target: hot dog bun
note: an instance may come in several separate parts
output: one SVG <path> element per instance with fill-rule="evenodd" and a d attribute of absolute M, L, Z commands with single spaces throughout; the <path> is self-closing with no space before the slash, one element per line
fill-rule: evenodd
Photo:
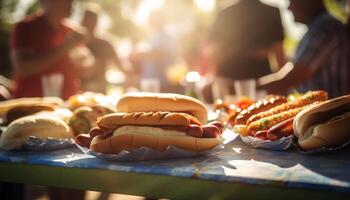
<path fill-rule="evenodd" d="M 27 141 L 30 136 L 35 136 L 43 139 L 47 139 L 48 137 L 53 138 L 61 139 L 62 138 L 73 138 L 73 133 L 69 126 L 62 120 L 56 117 L 50 116 L 33 115 L 18 119 L 9 124 L 8 128 L 5 131 L 0 138 L 0 147 L 6 150 L 18 149 Z"/>
<path fill-rule="evenodd" d="M 6 118 L 6 123 L 4 124 L 8 124 L 17 119 L 23 117 L 37 113 L 43 111 L 54 111 L 56 106 L 51 105 L 49 104 L 45 104 L 46 103 L 42 104 L 24 105 L 20 105 L 10 108 L 6 114 L 5 120 Z"/>
<path fill-rule="evenodd" d="M 15 107 L 20 106 L 26 106 L 41 105 L 54 106 L 63 105 L 63 100 L 57 97 L 33 97 L 31 98 L 22 98 L 4 101 L 2 102 L 0 102 L 0 117 L 2 117 L 6 115 L 9 110 Z"/>
<path fill-rule="evenodd" d="M 198 152 L 208 150 L 214 148 L 222 142 L 222 138 L 198 138 L 187 136 L 183 133 L 175 131 L 164 130 L 160 128 L 148 127 L 143 127 L 127 126 L 116 130 L 111 137 L 107 137 L 107 138 L 102 135 L 96 136 L 92 141 L 90 147 L 91 150 L 98 152 L 110 154 L 118 154 L 121 150 L 131 151 L 137 149 L 141 147 L 148 147 L 160 151 L 165 151 L 169 145 L 173 145 L 179 148 Z"/>
<path fill-rule="evenodd" d="M 191 97 L 177 94 L 165 93 L 156 93 L 136 92 L 128 93 L 119 100 L 117 104 L 117 112 L 154 112 L 161 111 L 180 112 L 184 112 L 192 115 L 198 119 L 203 124 L 207 123 L 207 118 L 208 112 L 204 104 L 198 100 Z"/>
<path fill-rule="evenodd" d="M 301 148 L 305 150 L 309 150 L 324 147 L 331 147 L 338 146 L 350 140 L 350 130 L 349 126 L 350 122 L 350 95 L 344 96 L 329 100 L 314 106 L 308 108 L 302 111 L 296 116 L 294 120 L 293 127 L 295 134 L 298 138 L 298 143 Z"/>
<path fill-rule="evenodd" d="M 183 113 L 161 112 L 137 112 L 133 113 L 114 113 L 106 115 L 97 119 L 97 124 L 100 128 L 109 129 L 114 129 L 122 125 L 172 125 L 187 126 L 191 124 L 201 124 L 198 120 L 192 116 L 188 114 Z"/>

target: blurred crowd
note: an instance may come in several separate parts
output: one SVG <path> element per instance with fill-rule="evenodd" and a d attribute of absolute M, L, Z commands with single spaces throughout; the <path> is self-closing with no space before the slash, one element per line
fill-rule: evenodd
<path fill-rule="evenodd" d="M 109 41 L 96 35 L 100 9 L 85 9 L 80 23 L 72 23 L 69 18 L 71 14 L 73 0 L 54 1 L 50 0 L 39 0 L 39 10 L 16 23 L 11 30 L 7 47 L 2 47 L 1 72 L 1 95 L 2 99 L 39 96 L 59 96 L 64 99 L 81 91 L 89 91 L 108 93 L 108 83 L 105 76 L 110 65 L 114 66 L 125 76 L 121 81 L 125 89 L 148 91 L 185 93 L 186 84 L 185 73 L 194 70 L 200 78 L 195 88 L 202 100 L 209 102 L 216 98 L 211 87 L 214 83 L 225 84 L 234 95 L 233 81 L 254 79 L 258 90 L 270 93 L 286 94 L 293 89 L 299 92 L 321 89 L 328 91 L 332 97 L 349 93 L 350 79 L 348 42 L 349 38 L 348 27 L 345 22 L 339 20 L 329 13 L 322 1 L 308 1 L 304 2 L 291 0 L 288 8 L 293 13 L 295 21 L 306 25 L 308 30 L 299 42 L 292 58 L 288 58 L 285 52 L 284 43 L 286 36 L 279 9 L 256 0 L 241 0 L 218 10 L 209 27 L 199 22 L 194 24 L 190 33 L 185 34 L 179 43 L 167 30 L 167 17 L 162 9 L 153 10 L 148 17 L 149 31 L 146 48 L 139 48 L 137 37 L 133 39 L 132 48 L 127 59 L 120 59 L 114 45 Z M 345 9 L 349 7 L 346 1 L 335 1 Z M 113 79 L 120 79 L 119 76 L 109 76 Z M 181 59 L 182 64 L 178 64 Z M 183 65 L 187 66 L 184 70 Z"/>
<path fill-rule="evenodd" d="M 15 24 L 11 30 L 7 46 L 1 46 L 0 73 L 0 100 L 24 97 L 59 96 L 65 99 L 82 91 L 90 91 L 108 94 L 109 83 L 106 78 L 110 66 L 115 66 L 123 75 L 122 85 L 125 91 L 132 90 L 184 93 L 188 82 L 196 82 L 196 91 L 203 100 L 210 102 L 215 98 L 212 86 L 219 82 L 221 87 L 229 87 L 230 93 L 235 94 L 234 81 L 247 79 L 256 81 L 257 90 L 278 94 L 285 94 L 294 90 L 301 92 L 320 89 L 325 90 L 333 97 L 350 93 L 350 56 L 349 51 L 350 29 L 346 22 L 338 19 L 331 14 L 321 0 L 310 1 L 290 0 L 288 9 L 293 13 L 295 21 L 306 25 L 308 29 L 299 42 L 293 57 L 289 58 L 285 52 L 284 43 L 286 36 L 279 9 L 256 0 L 240 0 L 218 10 L 209 27 L 198 22 L 192 28 L 190 33 L 185 34 L 179 43 L 168 31 L 166 12 L 161 9 L 153 10 L 147 20 L 150 28 L 145 48 L 139 48 L 138 39 L 133 39 L 130 52 L 126 59 L 121 59 L 114 45 L 109 41 L 96 35 L 100 10 L 91 8 L 85 10 L 79 23 L 73 23 L 68 19 L 71 15 L 73 0 L 39 0 L 40 9 L 32 15 L 27 16 Z M 346 10 L 350 10 L 349 1 L 335 1 Z M 184 75 L 191 70 L 192 78 Z M 116 75 L 111 79 L 122 79 Z M 186 65 L 186 70 L 181 66 Z M 183 64 L 179 65 L 179 59 Z"/>

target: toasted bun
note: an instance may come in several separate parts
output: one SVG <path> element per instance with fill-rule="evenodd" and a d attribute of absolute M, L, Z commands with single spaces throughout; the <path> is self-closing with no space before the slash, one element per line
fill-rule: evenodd
<path fill-rule="evenodd" d="M 27 141 L 30 136 L 35 136 L 44 139 L 49 138 L 47 137 L 60 139 L 63 138 L 73 138 L 73 133 L 69 126 L 63 121 L 58 118 L 46 116 L 39 116 L 33 115 L 18 119 L 12 122 L 1 136 L 0 139 L 0 148 L 7 150 L 18 149 Z"/>
<path fill-rule="evenodd" d="M 198 119 L 203 124 L 207 123 L 207 116 L 208 112 L 204 104 L 200 101 L 194 98 L 187 96 L 177 94 L 165 93 L 156 93 L 136 92 L 128 93 L 119 100 L 117 104 L 117 112 L 152 112 L 159 111 L 182 112 L 189 113 Z"/>
<path fill-rule="evenodd" d="M 97 125 L 101 128 L 110 129 L 114 129 L 122 125 L 174 125 L 187 126 L 191 124 L 201 124 L 198 120 L 192 116 L 184 113 L 160 112 L 137 112 L 133 113 L 114 113 L 106 115 L 97 119 Z"/>
<path fill-rule="evenodd" d="M 208 150 L 213 148 L 217 146 L 222 142 L 221 138 L 197 138 L 189 136 L 158 135 L 148 135 L 132 132 L 123 134 L 110 136 L 112 137 L 105 138 L 101 135 L 94 138 L 91 143 L 90 149 L 97 152 L 109 154 L 117 154 L 123 150 L 130 151 L 137 149 L 141 147 L 148 147 L 160 151 L 165 151 L 168 146 L 171 145 L 184 149 L 198 152 Z M 168 132 L 165 129 L 164 132 Z"/>
<path fill-rule="evenodd" d="M 54 106 L 63 105 L 63 100 L 57 97 L 33 97 L 31 98 L 22 98 L 4 101 L 2 102 L 0 102 L 0 117 L 2 117 L 6 115 L 9 110 L 15 107 L 20 106 L 28 106 L 39 105 Z"/>
<path fill-rule="evenodd" d="M 45 104 L 46 103 L 42 104 L 26 105 L 20 105 L 10 108 L 6 114 L 6 124 L 8 124 L 17 119 L 23 117 L 37 113 L 43 111 L 53 111 L 55 108 L 55 106 L 49 104 Z"/>
<path fill-rule="evenodd" d="M 309 107 L 302 111 L 295 117 L 293 125 L 294 132 L 298 139 L 298 144 L 302 149 L 307 150 L 319 148 L 324 147 L 333 147 L 341 145 L 350 140 L 350 130 L 349 126 L 350 122 L 350 95 L 348 95 L 326 101 L 317 105 Z"/>

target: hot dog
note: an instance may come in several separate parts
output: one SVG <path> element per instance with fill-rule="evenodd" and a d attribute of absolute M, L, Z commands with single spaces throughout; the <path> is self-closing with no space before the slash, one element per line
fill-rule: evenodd
<path fill-rule="evenodd" d="M 46 103 L 41 104 L 37 103 L 38 104 L 28 105 L 18 105 L 11 108 L 7 111 L 5 119 L 6 119 L 6 123 L 5 121 L 4 125 L 8 125 L 9 124 L 13 121 L 22 117 L 28 116 L 43 111 L 53 111 L 57 107 L 49 104 L 44 104 Z"/>
<path fill-rule="evenodd" d="M 324 101 L 328 99 L 328 95 L 327 92 L 323 91 L 310 91 L 305 94 L 297 99 L 293 101 L 282 104 L 264 112 L 261 112 L 250 117 L 247 122 L 247 126 L 253 122 L 261 119 L 267 117 L 283 112 L 302 107 L 315 102 L 320 101 Z"/>
<path fill-rule="evenodd" d="M 301 111 L 306 108 L 310 106 L 311 105 L 307 105 L 305 106 L 296 108 L 289 110 L 276 114 L 264 118 L 258 119 L 260 120 L 255 121 L 248 125 L 247 131 L 248 135 L 254 136 L 256 132 L 263 130 L 268 130 L 272 127 L 284 121 L 294 117 L 295 116 Z M 314 105 L 318 103 L 320 102 L 315 102 Z"/>
<path fill-rule="evenodd" d="M 267 135 L 266 135 L 268 140 L 272 140 L 270 141 L 276 140 L 282 137 L 286 137 L 293 134 L 294 133 L 293 129 L 293 125 L 294 117 L 291 118 L 286 120 L 272 127 L 267 131 Z"/>
<path fill-rule="evenodd" d="M 148 147 L 156 150 L 163 151 L 170 145 L 176 146 L 180 148 L 195 151 L 202 151 L 210 149 L 216 146 L 222 142 L 220 135 L 223 130 L 223 126 L 218 122 L 213 122 L 207 125 L 201 125 L 207 123 L 207 110 L 203 103 L 190 97 L 176 94 L 142 93 L 129 93 L 120 99 L 116 106 L 118 112 L 106 115 L 98 118 L 96 123 L 98 127 L 91 129 L 89 135 L 91 142 L 85 142 L 85 145 L 93 151 L 104 153 L 109 153 L 116 154 L 123 150 L 131 151 L 143 147 Z M 84 137 L 76 137 L 77 140 L 81 139 L 80 143 L 84 143 Z"/>
<path fill-rule="evenodd" d="M 314 106 L 308 108 L 299 113 L 295 118 L 293 125 L 296 137 L 298 138 L 298 144 L 301 149 L 305 150 L 309 150 L 321 148 L 338 147 L 350 141 L 349 127 L 350 119 L 350 95 L 345 95 L 326 101 Z"/>
<path fill-rule="evenodd" d="M 218 122 L 214 122 L 210 124 L 202 126 L 190 115 L 182 113 L 158 112 L 144 112 L 140 113 L 115 113 L 100 117 L 96 124 L 101 128 L 93 128 L 90 132 L 90 141 L 89 143 L 86 135 L 79 135 L 76 139 L 78 143 L 90 148 L 95 151 L 105 153 L 118 153 L 122 150 L 132 150 L 144 146 L 160 150 L 165 150 L 164 148 L 169 145 L 174 145 L 188 150 L 199 151 L 207 150 L 216 146 L 220 141 L 219 136 L 221 132 L 222 125 Z M 124 141 L 123 145 L 119 145 L 119 148 L 110 146 L 118 145 L 121 140 Z M 110 143 L 106 142 L 108 139 Z M 153 141 L 159 141 L 156 143 Z"/>
<path fill-rule="evenodd" d="M 235 119 L 236 120 L 231 119 L 229 120 L 231 123 L 232 125 L 241 124 L 246 124 L 247 121 L 251 116 L 261 112 L 266 111 L 272 108 L 282 104 L 286 102 L 287 101 L 285 97 L 281 96 L 276 96 L 269 99 L 264 99 L 260 100 L 254 104 L 250 106 L 246 109 L 241 111 Z M 234 124 L 232 124 L 233 120 L 234 122 Z"/>

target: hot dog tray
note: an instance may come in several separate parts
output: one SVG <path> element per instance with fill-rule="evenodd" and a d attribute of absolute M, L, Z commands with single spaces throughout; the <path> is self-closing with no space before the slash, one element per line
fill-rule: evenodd
<path fill-rule="evenodd" d="M 48 138 L 44 139 L 33 136 L 30 136 L 26 142 L 20 147 L 19 151 L 51 151 L 68 148 L 74 147 L 74 142 L 71 141 L 71 139 L 66 139 Z M 1 125 L 0 130 L 1 131 L 0 135 L 1 137 L 1 133 L 5 131 L 7 127 Z"/>
<path fill-rule="evenodd" d="M 298 144 L 296 138 L 294 138 L 293 143 L 293 144 L 297 149 L 300 153 L 309 155 L 316 154 L 320 154 L 330 152 L 337 151 L 345 148 L 349 146 L 350 145 L 350 141 L 347 142 L 339 146 L 335 147 L 328 147 L 330 148 L 324 147 L 320 148 L 306 151 L 301 149 Z"/>
<path fill-rule="evenodd" d="M 168 146 L 164 152 L 160 152 L 147 147 L 142 147 L 133 151 L 121 151 L 120 153 L 116 154 L 105 154 L 92 151 L 88 149 L 77 144 L 75 145 L 83 152 L 89 155 L 96 156 L 94 157 L 99 158 L 110 161 L 139 161 L 148 160 L 167 159 L 180 158 L 193 157 L 203 155 L 216 150 L 223 146 L 224 145 L 219 145 L 216 147 L 210 150 L 201 152 L 196 152 L 183 149 L 177 147 L 172 145 Z"/>
<path fill-rule="evenodd" d="M 199 152 L 191 151 L 179 148 L 175 146 L 170 145 L 164 152 L 160 152 L 147 147 L 142 147 L 133 151 L 123 151 L 118 154 L 105 154 L 92 151 L 85 147 L 83 147 L 75 143 L 80 150 L 86 154 L 91 155 L 95 157 L 110 161 L 138 161 L 149 160 L 166 159 L 181 158 L 194 157 L 207 154 L 214 151 L 218 150 L 228 143 L 234 140 L 237 135 L 233 133 L 230 129 L 225 129 L 222 135 L 222 143 L 211 150 Z"/>
<path fill-rule="evenodd" d="M 286 150 L 292 147 L 293 141 L 294 136 L 292 134 L 291 136 L 285 137 L 283 137 L 277 140 L 273 141 L 267 140 L 263 140 L 259 138 L 250 136 L 245 137 L 241 136 L 240 137 L 244 143 L 245 142 L 248 145 L 253 146 L 251 147 L 258 148 L 272 150 Z"/>
<path fill-rule="evenodd" d="M 51 151 L 61 149 L 70 148 L 74 146 L 74 142 L 71 141 L 71 139 L 58 139 L 52 138 L 42 139 L 37 137 L 31 136 L 22 146 L 20 150 L 35 151 Z"/>

